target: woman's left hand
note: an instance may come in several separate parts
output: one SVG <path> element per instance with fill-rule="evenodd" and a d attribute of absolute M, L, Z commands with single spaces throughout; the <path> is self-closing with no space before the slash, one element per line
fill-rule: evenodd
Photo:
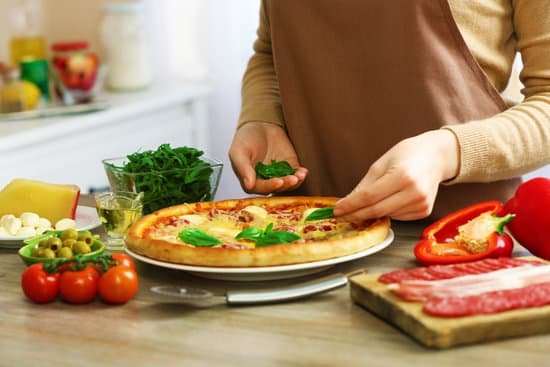
<path fill-rule="evenodd" d="M 439 184 L 456 176 L 459 168 L 459 147 L 455 135 L 449 130 L 442 129 L 427 132 L 417 136 L 403 140 L 389 150 L 370 167 L 367 173 L 351 193 L 336 203 L 334 210 L 335 216 L 352 221 L 388 216 L 398 220 L 414 220 L 428 217 L 432 211 Z"/>

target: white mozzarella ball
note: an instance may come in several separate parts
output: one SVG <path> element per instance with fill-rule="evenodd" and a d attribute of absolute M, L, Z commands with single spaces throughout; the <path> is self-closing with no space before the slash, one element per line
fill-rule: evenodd
<path fill-rule="evenodd" d="M 7 231 L 9 233 L 14 236 L 17 232 L 22 226 L 22 222 L 20 218 L 12 217 L 6 220 L 3 226 Z"/>
<path fill-rule="evenodd" d="M 180 216 L 180 219 L 188 222 L 192 225 L 199 225 L 206 221 L 206 218 L 203 217 L 199 215 L 193 214 L 186 214 L 188 215 L 184 215 Z"/>
<path fill-rule="evenodd" d="M 267 217 L 268 216 L 268 212 L 263 208 L 258 206 L 253 205 L 243 208 L 242 210 L 247 212 L 251 214 L 253 217 L 260 218 L 262 219 Z"/>
<path fill-rule="evenodd" d="M 60 220 L 55 224 L 55 229 L 58 230 L 64 230 L 69 229 L 71 228 L 76 229 L 76 222 L 72 219 L 68 218 L 64 218 Z"/>
<path fill-rule="evenodd" d="M 36 235 L 36 231 L 34 226 L 23 226 L 17 231 L 15 235 L 21 237 L 29 237 L 34 236 Z"/>
<path fill-rule="evenodd" d="M 16 218 L 14 215 L 10 214 L 5 214 L 7 215 L 3 215 L 0 219 L 0 227 L 7 228 L 7 223 L 12 221 L 12 220 Z"/>
<path fill-rule="evenodd" d="M 4 227 L 0 226 L 0 237 L 9 237 L 11 236 Z"/>
<path fill-rule="evenodd" d="M 41 219 L 40 217 L 38 223 L 35 227 L 42 228 L 48 229 L 52 227 L 50 220 L 49 220 L 46 218 L 41 217 Z"/>
<path fill-rule="evenodd" d="M 38 214 L 30 212 L 25 212 L 21 214 L 20 218 L 22 221 L 22 225 L 25 227 L 37 227 L 39 222 L 40 217 Z"/>

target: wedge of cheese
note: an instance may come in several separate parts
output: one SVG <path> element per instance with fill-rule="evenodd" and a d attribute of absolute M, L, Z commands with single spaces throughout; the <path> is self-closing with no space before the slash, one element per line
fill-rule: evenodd
<path fill-rule="evenodd" d="M 75 218 L 77 205 L 80 193 L 79 187 L 75 185 L 52 184 L 34 180 L 24 179 L 14 179 L 0 191 L 0 216 L 7 214 L 12 214 L 18 217 L 25 212 L 32 212 L 49 220 L 54 223 L 63 218 Z"/>

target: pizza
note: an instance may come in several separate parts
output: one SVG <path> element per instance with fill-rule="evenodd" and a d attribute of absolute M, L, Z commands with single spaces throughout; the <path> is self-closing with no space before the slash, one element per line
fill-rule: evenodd
<path fill-rule="evenodd" d="M 330 197 L 257 197 L 235 200 L 227 200 L 215 202 L 203 202 L 177 205 L 162 209 L 141 218 L 130 229 L 125 240 L 128 249 L 138 254 L 157 260 L 179 264 L 215 267 L 261 267 L 303 263 L 335 258 L 359 252 L 382 242 L 388 235 L 390 228 L 390 218 L 380 218 L 367 220 L 360 222 L 348 222 L 332 217 L 332 208 L 338 199 Z"/>

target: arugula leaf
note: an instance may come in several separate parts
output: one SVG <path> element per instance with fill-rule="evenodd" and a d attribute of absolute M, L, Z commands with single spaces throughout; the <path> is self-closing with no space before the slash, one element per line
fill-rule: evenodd
<path fill-rule="evenodd" d="M 180 231 L 177 238 L 186 243 L 197 246 L 204 247 L 209 247 L 217 245 L 222 243 L 221 240 L 206 233 L 202 230 L 198 228 L 185 228 L 184 230 Z"/>
<path fill-rule="evenodd" d="M 259 247 L 277 244 L 290 243 L 295 241 L 301 238 L 298 234 L 292 232 L 284 231 L 272 231 L 273 223 L 269 223 L 264 231 L 260 228 L 254 227 L 250 227 L 244 230 L 237 234 L 235 238 L 240 239 L 247 239 L 256 242 L 256 247 Z"/>
<path fill-rule="evenodd" d="M 127 163 L 122 167 L 116 167 L 127 173 L 131 173 L 135 192 L 144 192 L 143 205 L 143 213 L 147 214 L 162 208 L 186 202 L 208 201 L 212 199 L 212 186 L 210 181 L 213 170 L 209 163 L 202 160 L 203 151 L 188 146 L 173 148 L 168 144 L 162 144 L 155 151 L 150 150 L 133 153 L 127 156 Z M 119 180 L 128 180 L 128 177 L 120 177 Z"/>
<path fill-rule="evenodd" d="M 261 162 L 256 163 L 255 169 L 257 176 L 263 179 L 268 179 L 278 177 L 282 177 L 293 174 L 296 170 L 286 161 L 278 161 L 272 160 L 270 164 L 266 165 Z"/>
<path fill-rule="evenodd" d="M 333 208 L 331 207 L 326 207 L 324 208 L 320 208 L 310 213 L 304 220 L 304 221 L 308 221 L 326 219 L 334 217 Z"/>

